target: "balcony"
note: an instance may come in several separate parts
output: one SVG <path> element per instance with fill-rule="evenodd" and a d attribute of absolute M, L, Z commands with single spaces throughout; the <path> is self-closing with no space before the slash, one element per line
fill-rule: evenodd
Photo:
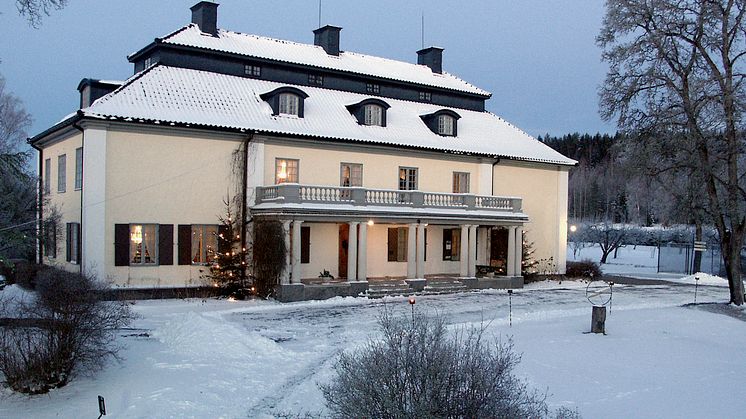
<path fill-rule="evenodd" d="M 284 183 L 279 185 L 256 187 L 256 204 L 310 204 L 368 206 L 372 206 L 425 209 L 446 209 L 472 211 L 487 211 L 521 213 L 522 198 L 512 197 L 487 196 L 468 194 L 442 193 L 426 192 L 415 190 L 406 191 L 398 190 L 374 189 L 355 187 L 321 186 Z"/>

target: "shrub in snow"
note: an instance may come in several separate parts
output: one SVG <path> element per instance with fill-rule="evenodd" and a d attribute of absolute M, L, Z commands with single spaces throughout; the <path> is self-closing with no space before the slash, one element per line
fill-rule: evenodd
<path fill-rule="evenodd" d="M 394 317 L 385 312 L 378 321 L 383 335 L 382 340 L 372 340 L 358 349 L 343 353 L 335 366 L 335 375 L 330 384 L 321 386 L 328 407 L 335 417 L 431 417 L 464 418 L 489 417 L 531 418 L 548 416 L 548 410 L 544 396 L 529 389 L 525 383 L 514 376 L 513 369 L 521 359 L 513 350 L 512 342 L 486 342 L 484 328 L 464 330 L 448 334 L 442 317 L 415 316 L 411 319 Z"/>
<path fill-rule="evenodd" d="M 37 279 L 36 296 L 30 301 L 5 302 L 6 309 L 12 307 L 11 318 L 6 318 L 0 325 L 0 368 L 8 385 L 15 391 L 32 394 L 44 393 L 53 388 L 64 386 L 77 372 L 93 372 L 101 368 L 108 357 L 116 357 L 120 347 L 115 344 L 116 330 L 128 324 L 134 317 L 127 303 L 103 301 L 104 286 L 89 276 L 66 272 L 56 269 L 48 269 L 41 272 Z M 1 313 L 0 317 L 9 317 Z"/>
<path fill-rule="evenodd" d="M 574 262 L 568 261 L 566 265 L 566 276 L 570 278 L 600 278 L 602 274 L 598 264 L 588 259 L 583 260 L 578 262 Z"/>

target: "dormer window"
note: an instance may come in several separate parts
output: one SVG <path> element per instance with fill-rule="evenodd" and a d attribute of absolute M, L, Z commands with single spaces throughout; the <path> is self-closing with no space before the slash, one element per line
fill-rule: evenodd
<path fill-rule="evenodd" d="M 372 125 L 383 126 L 383 109 L 381 106 L 374 104 L 369 104 L 364 106 L 364 125 Z"/>
<path fill-rule="evenodd" d="M 360 125 L 378 126 L 385 127 L 386 125 L 386 117 L 387 109 L 391 108 L 387 103 L 379 99 L 371 98 L 352 105 L 348 105 L 347 107 L 351 114 L 356 117 L 357 120 Z"/>
<path fill-rule="evenodd" d="M 443 109 L 430 114 L 421 115 L 421 117 L 430 130 L 439 135 L 444 136 L 457 136 L 457 129 L 458 119 L 460 119 L 460 115 L 453 111 L 447 109 Z"/>
<path fill-rule="evenodd" d="M 281 93 L 279 96 L 279 108 L 278 113 L 282 115 L 291 115 L 298 116 L 300 97 L 293 93 Z"/>
<path fill-rule="evenodd" d="M 446 114 L 438 115 L 438 134 L 448 136 L 453 136 L 454 132 L 455 118 L 452 116 Z"/>
<path fill-rule="evenodd" d="M 308 96 L 306 93 L 299 89 L 287 86 L 288 87 L 282 87 L 260 95 L 260 98 L 268 102 L 268 103 L 272 109 L 272 115 L 288 115 L 300 117 L 304 117 L 304 101 Z"/>

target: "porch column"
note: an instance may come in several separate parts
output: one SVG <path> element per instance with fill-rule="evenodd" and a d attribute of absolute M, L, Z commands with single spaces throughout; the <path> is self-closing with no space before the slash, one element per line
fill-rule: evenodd
<path fill-rule="evenodd" d="M 516 227 L 513 226 L 508 228 L 508 244 L 507 267 L 507 276 L 511 277 L 514 276 L 516 271 L 515 266 L 515 256 L 516 252 L 515 245 Z"/>
<path fill-rule="evenodd" d="M 301 268 L 300 264 L 301 258 L 301 224 L 304 222 L 300 220 L 294 220 L 292 224 L 293 231 L 292 250 L 292 268 L 291 283 L 296 284 L 301 284 Z"/>
<path fill-rule="evenodd" d="M 407 257 L 407 279 L 415 279 L 416 277 L 416 224 L 409 224 L 408 227 Z"/>
<path fill-rule="evenodd" d="M 357 230 L 358 222 L 349 222 L 348 249 L 347 274 L 347 280 L 348 282 L 357 280 L 357 252 L 358 246 L 357 241 Z"/>
<path fill-rule="evenodd" d="M 522 246 L 523 232 L 520 226 L 516 227 L 515 242 L 515 276 L 521 276 L 522 272 Z"/>
<path fill-rule="evenodd" d="M 460 277 L 467 277 L 468 273 L 468 233 L 469 225 L 461 225 L 460 248 L 460 253 L 459 257 L 460 263 Z"/>
<path fill-rule="evenodd" d="M 469 235 L 469 248 L 468 277 L 476 277 L 476 261 L 477 239 L 477 225 L 471 225 Z"/>
<path fill-rule="evenodd" d="M 367 223 L 364 222 L 359 225 L 358 261 L 357 266 L 357 281 L 367 281 Z"/>
<path fill-rule="evenodd" d="M 285 258 L 285 268 L 283 271 L 281 278 L 281 284 L 290 284 L 291 260 L 291 250 L 290 235 L 291 221 L 283 221 L 284 242 L 286 251 Z"/>
<path fill-rule="evenodd" d="M 416 278 L 420 279 L 424 279 L 424 263 L 425 239 L 425 232 L 426 224 L 419 224 L 417 227 L 417 253 L 416 274 Z"/>

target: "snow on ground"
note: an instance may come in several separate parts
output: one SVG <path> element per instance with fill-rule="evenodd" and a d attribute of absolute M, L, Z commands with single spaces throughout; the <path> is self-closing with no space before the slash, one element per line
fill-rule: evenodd
<path fill-rule="evenodd" d="M 0 417 L 96 417 L 97 413 L 96 395 L 104 395 L 110 418 L 181 417 L 272 417 L 285 412 L 324 412 L 324 400 L 316 384 L 330 380 L 334 361 L 339 352 L 352 349 L 376 335 L 376 317 L 385 306 L 406 317 L 411 309 L 405 297 L 381 299 L 339 298 L 324 301 L 284 304 L 262 301 L 237 302 L 209 299 L 138 301 L 133 307 L 141 316 L 129 330 L 121 331 L 119 340 L 126 345 L 123 364 L 112 362 L 96 376 L 78 378 L 66 387 L 42 396 L 24 397 L 0 389 Z M 488 332 L 499 338 L 513 337 L 516 349 L 524 355 L 517 372 L 538 390 L 548 390 L 548 401 L 552 407 L 577 407 L 584 417 L 732 417 L 732 391 L 742 388 L 746 365 L 742 355 L 746 342 L 746 322 L 732 317 L 682 306 L 693 301 L 694 287 L 675 285 L 615 285 L 613 304 L 607 318 L 607 336 L 590 334 L 590 306 L 585 297 L 585 284 L 567 281 L 533 284 L 512 294 L 512 324 L 510 328 L 509 297 L 503 289 L 450 295 L 417 297 L 415 310 L 443 314 L 453 327 L 487 324 Z M 699 286 L 698 302 L 727 302 L 728 290 L 720 287 Z"/>

